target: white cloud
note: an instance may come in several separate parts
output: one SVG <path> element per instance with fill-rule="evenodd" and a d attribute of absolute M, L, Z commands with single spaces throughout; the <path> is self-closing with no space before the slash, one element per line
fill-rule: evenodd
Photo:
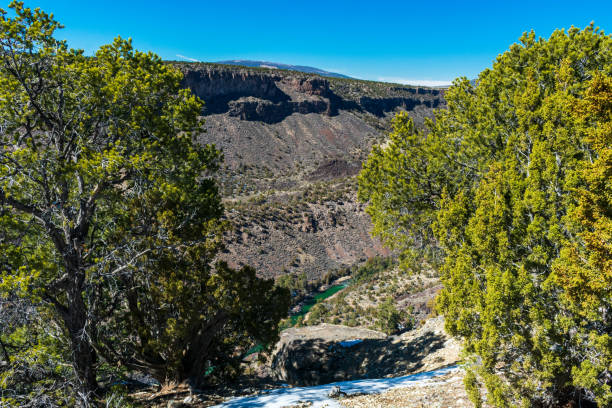
<path fill-rule="evenodd" d="M 328 72 L 337 73 L 345 75 L 349 75 L 348 71 L 344 69 L 338 68 L 319 68 L 321 69 Z"/>
<path fill-rule="evenodd" d="M 200 62 L 199 60 L 185 56 L 180 54 L 176 54 L 176 58 L 177 57 L 193 62 Z"/>
<path fill-rule="evenodd" d="M 452 81 L 450 80 L 440 80 L 418 79 L 411 79 L 396 77 L 379 77 L 378 81 L 395 83 L 407 85 L 430 86 L 430 87 L 443 86 L 447 86 L 451 85 Z"/>

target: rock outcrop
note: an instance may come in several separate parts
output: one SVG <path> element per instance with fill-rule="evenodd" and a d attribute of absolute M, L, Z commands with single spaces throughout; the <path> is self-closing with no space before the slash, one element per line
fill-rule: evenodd
<path fill-rule="evenodd" d="M 385 341 L 386 335 L 378 331 L 336 325 L 322 324 L 317 326 L 287 329 L 281 333 L 281 338 L 273 354 L 272 369 L 278 379 L 293 385 L 314 385 L 344 380 L 352 378 L 360 378 L 363 374 L 360 369 L 361 364 L 352 361 L 351 356 L 357 355 L 368 346 Z M 363 341 L 350 347 L 342 347 L 339 343 L 358 339 Z M 367 342 L 364 348 L 363 342 Z"/>
<path fill-rule="evenodd" d="M 184 77 L 183 84 L 190 89 L 199 97 L 206 102 L 203 114 L 212 114 L 227 113 L 242 120 L 255 121 L 261 121 L 267 123 L 277 123 L 293 113 L 323 113 L 328 115 L 332 113 L 332 102 L 335 98 L 330 98 L 329 83 L 324 79 L 316 77 L 306 77 L 284 76 L 273 73 L 259 72 L 244 68 L 221 68 L 215 65 L 201 64 L 195 64 L 184 67 Z"/>
<path fill-rule="evenodd" d="M 444 320 L 440 317 L 429 320 L 421 327 L 399 336 L 387 336 L 383 333 L 371 330 L 326 324 L 308 327 L 287 329 L 281 333 L 281 338 L 274 351 L 271 367 L 277 378 L 290 384 L 302 386 L 365 378 L 378 378 L 390 376 L 398 376 L 431 370 L 453 364 L 459 360 L 460 347 L 458 342 L 447 335 L 443 329 Z"/>
<path fill-rule="evenodd" d="M 334 89 L 332 81 L 343 81 L 338 79 L 327 79 L 311 75 L 292 72 L 290 73 L 241 67 L 194 63 L 195 64 L 179 64 L 184 74 L 183 85 L 189 88 L 206 103 L 204 114 L 228 113 L 243 120 L 277 123 L 293 113 L 307 114 L 311 113 L 335 115 L 342 109 L 368 112 L 377 116 L 383 116 L 399 108 L 410 111 L 421 105 L 427 108 L 437 108 L 444 104 L 443 90 L 415 87 L 400 87 L 388 85 L 381 96 L 362 96 L 356 100 L 347 97 Z"/>

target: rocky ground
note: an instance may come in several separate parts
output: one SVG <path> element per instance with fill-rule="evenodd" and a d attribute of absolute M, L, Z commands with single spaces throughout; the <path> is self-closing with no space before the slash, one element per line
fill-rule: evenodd
<path fill-rule="evenodd" d="M 390 253 L 378 240 L 370 237 L 371 224 L 362 204 L 356 203 L 355 194 L 349 191 L 355 187 L 346 181 L 317 186 L 305 187 L 293 193 L 277 194 L 270 196 L 259 195 L 244 201 L 226 201 L 227 217 L 235 227 L 228 239 L 227 251 L 221 256 L 233 266 L 248 264 L 256 268 L 260 276 L 269 277 L 305 273 L 309 280 L 319 279 L 328 272 L 363 262 L 369 258 L 378 255 L 386 255 Z"/>
<path fill-rule="evenodd" d="M 306 397 L 299 403 L 276 404 L 272 398 L 268 398 L 268 403 L 256 400 L 281 390 L 291 392 L 291 388 L 287 389 L 275 388 L 263 388 L 255 392 L 241 394 L 251 396 L 244 403 L 238 400 L 226 402 L 228 407 L 307 408 L 321 407 L 356 408 L 468 408 L 475 407 L 469 400 L 463 384 L 464 372 L 459 368 L 442 375 L 431 378 L 418 379 L 394 386 L 381 392 L 352 392 L 352 388 L 340 385 L 340 391 L 345 390 L 349 391 L 348 395 L 332 400 L 324 397 L 329 396 L 328 387 L 319 387 L 320 398 L 328 402 L 314 403 Z M 229 400 L 219 395 L 192 394 L 186 389 L 176 389 L 171 392 L 148 395 L 143 400 L 147 406 L 161 408 L 209 407 Z M 363 388 L 368 389 L 367 385 Z"/>
<path fill-rule="evenodd" d="M 356 396 L 349 396 L 340 400 L 340 406 L 348 408 L 461 408 L 475 407 L 469 400 L 463 384 L 464 373 L 459 369 L 443 376 L 421 381 L 417 384 L 407 387 L 394 388 L 379 394 L 368 394 Z"/>
<path fill-rule="evenodd" d="M 318 303 L 304 319 L 304 324 L 311 325 L 321 323 L 330 323 L 364 327 L 374 329 L 382 327 L 377 312 L 382 303 L 391 298 L 394 306 L 397 310 L 403 312 L 409 323 L 417 326 L 434 314 L 434 300 L 441 288 L 439 279 L 433 271 L 414 273 L 401 270 L 394 263 L 389 268 L 370 273 L 363 277 L 359 278 L 359 270 L 355 273 L 357 281 L 352 282 L 348 287 L 334 296 Z"/>
<path fill-rule="evenodd" d="M 284 407 L 297 408 L 309 407 L 314 408 L 343 408 L 343 403 L 357 397 L 375 394 L 382 394 L 390 390 L 402 388 L 419 388 L 445 384 L 455 372 L 460 371 L 459 367 L 449 367 L 433 371 L 395 378 L 367 379 L 334 383 L 310 387 L 285 388 L 271 391 L 258 396 L 238 398 L 219 405 L 218 408 L 259 408 L 263 407 L 272 408 Z M 374 401 L 364 400 L 365 406 Z M 396 400 L 389 403 L 394 404 L 400 400 Z M 394 408 L 398 405 L 390 405 Z M 380 405 L 385 407 L 389 405 Z"/>
<path fill-rule="evenodd" d="M 365 378 L 395 377 L 427 371 L 454 364 L 459 360 L 460 347 L 457 341 L 446 335 L 443 328 L 444 322 L 441 316 L 426 321 L 421 327 L 398 336 L 387 336 L 383 333 L 371 330 L 336 325 L 322 324 L 317 326 L 287 329 L 283 332 L 273 354 L 270 367 L 275 378 L 293 385 L 312 385 Z"/>
<path fill-rule="evenodd" d="M 131 396 L 138 406 L 159 408 L 174 407 L 208 407 L 239 397 L 265 395 L 285 387 L 297 387 L 304 385 L 326 384 L 331 382 L 367 379 L 388 379 L 393 382 L 395 378 L 418 373 L 422 373 L 453 365 L 458 361 L 460 348 L 458 342 L 446 335 L 443 329 L 444 322 L 441 317 L 430 319 L 419 328 L 398 336 L 387 336 L 383 333 L 367 329 L 325 324 L 311 327 L 293 328 L 284 331 L 269 362 L 263 365 L 255 361 L 251 362 L 250 375 L 242 378 L 234 384 L 208 390 L 193 390 L 184 384 L 172 388 L 157 390 L 150 389 L 134 392 Z M 394 391 L 376 396 L 355 396 L 341 402 L 357 407 L 375 406 L 394 407 L 399 405 L 367 405 L 368 398 L 373 398 L 372 403 L 383 404 L 386 398 L 409 398 L 408 395 L 426 395 L 421 389 L 403 392 Z M 440 382 L 429 382 L 426 387 L 431 387 L 432 404 L 438 394 L 442 395 L 443 387 L 448 386 L 447 400 L 453 395 L 464 399 L 458 373 L 443 379 L 445 386 Z M 461 407 L 470 405 L 439 405 L 451 407 Z"/>

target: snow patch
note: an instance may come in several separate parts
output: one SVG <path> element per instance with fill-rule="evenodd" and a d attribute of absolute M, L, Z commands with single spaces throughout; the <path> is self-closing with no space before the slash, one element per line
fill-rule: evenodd
<path fill-rule="evenodd" d="M 363 340 L 361 339 L 357 339 L 353 340 L 350 340 L 342 341 L 338 343 L 341 347 L 348 348 L 352 347 L 363 342 Z"/>
<path fill-rule="evenodd" d="M 270 408 L 294 405 L 306 402 L 312 402 L 312 408 L 342 408 L 336 400 L 327 397 L 334 386 L 339 386 L 342 391 L 348 394 L 363 393 L 369 394 L 382 392 L 393 388 L 430 385 L 435 383 L 425 381 L 460 369 L 456 366 L 453 366 L 432 371 L 394 378 L 367 379 L 339 382 L 316 386 L 278 389 L 272 390 L 265 394 L 257 396 L 236 398 L 214 407 L 219 408 Z"/>

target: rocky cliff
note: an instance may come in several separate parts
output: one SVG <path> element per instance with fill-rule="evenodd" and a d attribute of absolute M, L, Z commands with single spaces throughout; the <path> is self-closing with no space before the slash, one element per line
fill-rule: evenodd
<path fill-rule="evenodd" d="M 275 276 L 288 273 L 306 273 L 310 279 L 316 279 L 329 271 L 361 262 L 375 255 L 388 253 L 379 242 L 369 236 L 371 225 L 362 205 L 355 202 L 355 177 L 373 144 L 381 142 L 389 128 L 390 118 L 399 110 L 407 110 L 418 125 L 422 125 L 424 118 L 432 116 L 433 109 L 445 107 L 444 90 L 338 78 L 327 78 L 299 72 L 198 63 L 176 63 L 184 74 L 184 85 L 205 101 L 206 132 L 200 136 L 201 143 L 213 143 L 224 151 L 225 167 L 220 174 L 220 183 L 225 200 L 227 215 L 235 227 L 223 257 L 233 265 L 252 264 L 262 276 Z"/>
<path fill-rule="evenodd" d="M 309 74 L 293 72 L 218 65 L 214 64 L 181 64 L 184 74 L 184 85 L 190 88 L 197 96 L 206 101 L 205 114 L 227 113 L 231 116 L 250 121 L 261 121 L 267 123 L 277 123 L 294 113 L 306 114 L 311 113 L 333 116 L 338 114 L 340 110 L 367 112 L 381 117 L 400 108 L 412 112 L 418 105 L 428 109 L 437 108 L 444 104 L 443 90 L 426 88 L 415 88 L 392 86 L 375 86 L 371 83 L 349 79 L 325 78 Z M 362 94 L 356 99 L 343 94 L 343 82 L 361 83 Z"/>

